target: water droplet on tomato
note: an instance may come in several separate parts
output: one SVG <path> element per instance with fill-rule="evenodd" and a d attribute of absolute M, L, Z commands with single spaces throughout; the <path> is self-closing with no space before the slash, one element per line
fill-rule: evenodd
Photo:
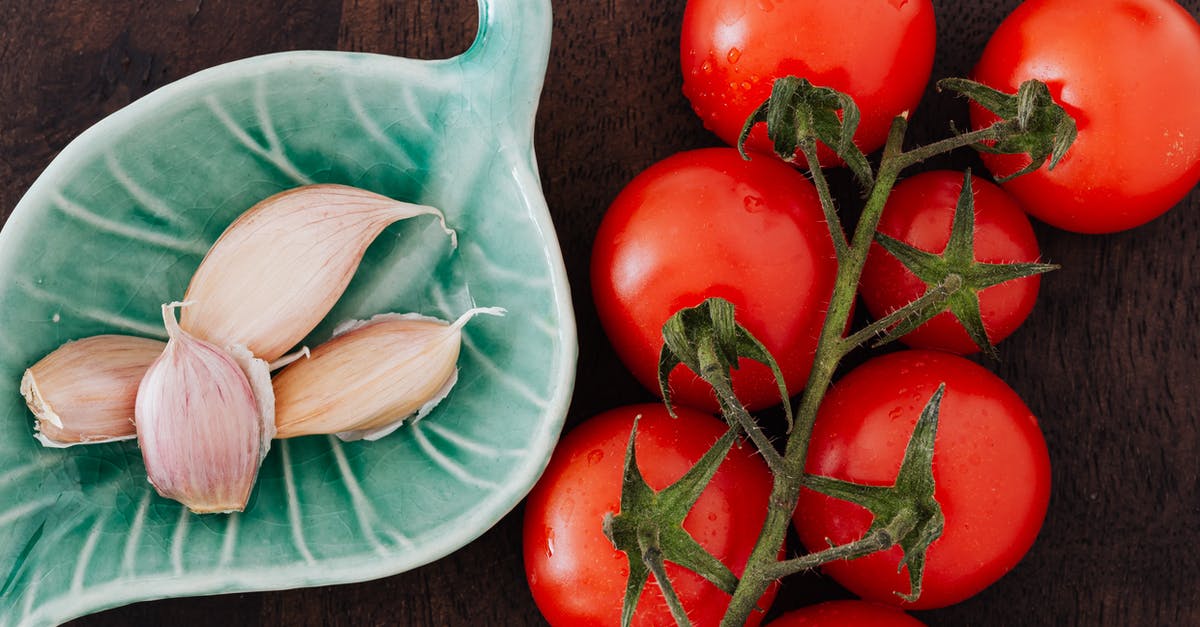
<path fill-rule="evenodd" d="M 731 47 L 727 54 L 727 60 L 732 64 L 736 64 L 740 58 L 742 53 L 739 48 L 735 47 Z"/>
<path fill-rule="evenodd" d="M 711 59 L 707 59 L 701 63 L 701 70 L 706 74 L 711 74 L 714 68 L 714 65 Z"/>
<path fill-rule="evenodd" d="M 741 89 L 746 90 L 750 90 L 752 86 L 750 82 L 748 81 L 743 81 L 740 85 Z"/>
<path fill-rule="evenodd" d="M 769 12 L 773 10 L 774 6 L 773 2 L 770 0 L 759 0 L 758 7 L 761 11 L 765 12 Z"/>
<path fill-rule="evenodd" d="M 596 449 L 591 451 L 588 455 L 587 460 L 589 465 L 594 465 L 598 463 L 603 460 L 604 456 L 604 451 L 600 449 Z"/>

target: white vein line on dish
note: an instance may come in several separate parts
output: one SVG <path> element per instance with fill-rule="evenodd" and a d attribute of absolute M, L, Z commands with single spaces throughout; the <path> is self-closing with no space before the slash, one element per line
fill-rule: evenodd
<path fill-rule="evenodd" d="M 499 381 L 506 384 L 536 407 L 542 410 L 548 409 L 548 402 L 522 381 L 512 376 L 496 365 L 494 361 L 475 344 L 469 332 L 465 330 L 462 334 L 462 343 L 478 361 L 486 369 Z M 444 311 L 451 311 L 442 288 L 435 286 L 432 295 L 438 308 Z"/>
<path fill-rule="evenodd" d="M 143 495 L 133 519 L 130 525 L 130 529 L 125 544 L 121 572 L 123 576 L 132 576 L 135 572 L 136 561 L 138 546 L 148 512 L 151 496 L 150 490 L 146 490 Z"/>
<path fill-rule="evenodd" d="M 24 625 L 31 623 L 30 619 L 36 606 L 35 600 L 44 576 L 43 571 L 39 569 L 33 573 L 29 579 L 30 582 L 24 593 L 24 602 L 22 608 L 22 618 L 19 624 Z"/>
<path fill-rule="evenodd" d="M 172 538 L 171 555 L 172 570 L 176 576 L 180 576 L 184 574 L 183 546 L 187 535 L 190 515 L 186 507 L 180 507 L 180 515 Z"/>
<path fill-rule="evenodd" d="M 349 79 L 343 78 L 342 85 L 347 104 L 355 116 L 357 122 L 375 141 L 376 145 L 382 146 L 391 157 L 394 162 L 399 161 L 404 163 L 392 165 L 401 165 L 408 168 L 416 168 L 416 162 L 406 150 L 397 141 L 385 134 L 383 130 L 374 119 L 370 118 L 357 92 L 350 84 Z"/>
<path fill-rule="evenodd" d="M 43 499 L 24 503 L 0 513 L 0 527 L 3 527 L 22 517 L 28 516 L 38 511 L 54 504 L 58 499 L 59 495 L 54 495 Z"/>
<path fill-rule="evenodd" d="M 441 438 L 458 447 L 479 455 L 489 457 L 523 457 L 529 452 L 524 449 L 502 449 L 470 439 L 439 424 L 435 421 L 420 421 L 421 427 L 427 429 Z"/>
<path fill-rule="evenodd" d="M 422 423 L 418 422 L 412 424 L 410 429 L 418 446 L 436 463 L 444 470 L 454 477 L 464 483 L 487 489 L 499 489 L 499 484 L 472 475 L 463 467 L 439 451 L 429 440 L 423 431 Z"/>
<path fill-rule="evenodd" d="M 204 101 L 212 112 L 238 142 L 254 153 L 264 158 L 279 170 L 299 184 L 310 184 L 314 182 L 304 175 L 279 151 L 272 147 L 266 148 L 260 145 L 243 129 L 242 130 L 214 96 L 210 95 L 205 97 Z"/>
<path fill-rule="evenodd" d="M 506 384 L 536 407 L 543 410 L 548 408 L 548 402 L 539 395 L 523 381 L 513 376 L 496 365 L 494 361 L 475 344 L 468 333 L 462 335 L 463 346 L 468 349 L 480 364 L 486 369 L 499 381 Z"/>
<path fill-rule="evenodd" d="M 116 330 L 157 339 L 166 340 L 165 329 L 160 325 L 137 322 L 93 307 L 79 307 L 72 304 L 71 309 L 82 317 L 103 324 Z M 61 296 L 32 284 L 25 278 L 18 278 L 14 280 L 18 287 L 28 295 L 41 301 L 61 304 Z"/>
<path fill-rule="evenodd" d="M 53 455 L 38 455 L 34 463 L 30 463 L 10 470 L 0 475 L 0 486 L 16 482 L 25 475 L 42 471 L 61 466 L 61 457 Z"/>
<path fill-rule="evenodd" d="M 89 530 L 87 539 L 80 551 L 78 560 L 72 578 L 70 589 L 72 593 L 76 594 L 83 590 L 83 581 L 102 532 L 102 528 L 108 517 L 110 510 L 105 510 L 105 513 L 98 515 Z"/>
<path fill-rule="evenodd" d="M 52 197 L 55 206 L 64 214 L 99 230 L 143 244 L 149 244 L 166 248 L 181 254 L 203 256 L 207 251 L 208 245 L 194 240 L 184 239 L 158 233 L 149 229 L 138 228 L 100 215 L 85 207 L 68 199 L 59 192 L 54 190 Z"/>
<path fill-rule="evenodd" d="M 109 152 L 105 154 L 105 161 L 111 175 L 136 202 L 149 213 L 162 220 L 178 228 L 183 228 L 187 225 L 180 218 L 180 214 L 169 205 L 138 184 L 121 165 L 113 153 Z"/>
<path fill-rule="evenodd" d="M 296 488 L 291 462 L 290 447 L 289 441 L 285 439 L 278 443 L 278 447 L 281 453 L 281 461 L 283 468 L 288 507 L 288 517 L 295 545 L 307 564 L 315 564 L 315 560 L 308 547 L 304 535 L 298 495 Z"/>
<path fill-rule="evenodd" d="M 521 284 L 531 288 L 548 288 L 551 284 L 548 277 L 532 277 L 517 271 L 503 267 L 492 261 L 477 241 L 470 241 L 463 245 L 464 253 L 469 253 L 478 258 L 485 267 L 487 272 L 498 279 Z"/>
<path fill-rule="evenodd" d="M 224 538 L 220 555 L 218 562 L 218 568 L 226 567 L 232 560 L 237 544 L 237 539 L 240 528 L 241 512 L 233 512 L 227 515 L 227 523 L 224 533 Z"/>
<path fill-rule="evenodd" d="M 343 482 L 350 496 L 361 531 L 379 555 L 386 555 L 388 551 L 379 540 L 372 525 L 372 519 L 378 518 L 372 505 L 363 492 L 351 470 L 340 440 L 333 436 L 328 436 L 331 449 L 343 478 Z"/>

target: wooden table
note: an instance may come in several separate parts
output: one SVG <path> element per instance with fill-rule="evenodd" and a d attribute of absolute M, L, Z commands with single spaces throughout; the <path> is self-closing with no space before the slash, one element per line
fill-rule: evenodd
<path fill-rule="evenodd" d="M 932 625 L 1095 624 L 1122 625 L 1200 625 L 1200 420 L 1200 297 L 1196 237 L 1200 237 L 1200 193 L 1194 191 L 1181 206 L 1145 227 L 1110 236 L 1079 236 L 1036 225 L 1045 257 L 1064 266 L 1044 281 L 1041 301 L 1027 325 L 1002 345 L 1003 362 L 988 365 L 1016 389 L 1040 417 L 1054 461 L 1054 491 L 1045 528 L 1029 555 L 1009 576 L 967 603 L 918 616 Z M 164 84 L 219 63 L 268 52 L 295 49 L 343 49 L 428 58 L 452 55 L 468 47 L 476 27 L 476 6 L 469 0 L 347 0 L 341 3 L 318 0 L 24 1 L 0 0 L 0 217 L 6 217 L 22 194 L 60 149 L 92 123 Z M 578 385 L 566 428 L 605 408 L 652 398 L 632 381 L 606 343 L 590 299 L 587 272 L 591 240 L 608 202 L 638 171 L 674 152 L 717 143 L 692 113 L 682 93 L 677 51 L 683 0 L 558 0 L 555 8 L 553 49 L 536 132 L 543 187 L 558 230 L 576 300 L 580 342 Z M 77 625 L 542 625 L 525 582 L 520 553 L 521 507 L 490 531 L 453 555 L 419 569 L 373 582 L 299 590 L 148 602 L 80 619 Z M 935 77 L 967 73 L 993 28 L 1018 2 L 936 0 L 940 28 Z M 948 118 L 964 123 L 964 103 L 929 92 L 915 119 L 913 139 L 923 142 L 946 134 Z M 815 574 L 787 581 L 777 609 L 847 594 Z M 979 165 L 973 154 L 959 154 L 930 166 Z M 1200 0 L 1184 1 L 1194 16 L 1200 10 Z"/>

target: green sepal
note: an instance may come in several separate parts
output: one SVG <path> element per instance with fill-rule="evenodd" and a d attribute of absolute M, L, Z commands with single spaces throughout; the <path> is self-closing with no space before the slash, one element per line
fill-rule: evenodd
<path fill-rule="evenodd" d="M 771 96 L 752 112 L 748 117 L 738 138 L 737 147 L 743 158 L 748 158 L 744 145 L 753 127 L 759 123 L 766 123 L 768 136 L 778 157 L 789 162 L 794 161 L 804 142 L 819 141 L 829 147 L 845 162 L 865 190 L 873 185 L 874 175 L 865 154 L 854 144 L 853 139 L 861 118 L 860 110 L 849 95 L 827 87 L 817 87 L 806 79 L 793 76 L 778 78 L 773 84 Z M 818 164 L 809 164 L 810 169 Z"/>
<path fill-rule="evenodd" d="M 732 389 L 731 370 L 739 368 L 739 358 L 750 359 L 766 365 L 774 375 L 789 426 L 793 423 L 787 386 L 777 362 L 766 347 L 736 320 L 734 304 L 720 298 L 710 297 L 695 307 L 678 310 L 663 326 L 664 345 L 660 354 L 658 376 L 661 395 L 669 411 L 674 415 L 669 386 L 669 374 L 679 364 L 685 365 L 713 387 L 723 412 L 727 417 L 737 412 L 746 413 Z"/>
<path fill-rule="evenodd" d="M 1053 169 L 1065 155 L 1077 136 L 1076 122 L 1061 105 L 1055 102 L 1046 84 L 1036 80 L 1024 81 L 1015 94 L 1007 94 L 982 84 L 962 78 L 946 78 L 938 82 L 938 89 L 948 89 L 964 95 L 1002 119 L 997 124 L 1003 126 L 1005 138 L 990 144 L 980 143 L 975 145 L 976 150 L 999 154 L 1024 154 L 1030 156 L 1031 162 L 1019 171 L 996 180 L 1003 182 L 1033 171 L 1049 162 L 1048 169 Z"/>
<path fill-rule="evenodd" d="M 701 546 L 681 525 L 691 508 L 702 493 L 737 439 L 737 429 L 731 427 L 680 479 L 661 491 L 656 492 L 647 484 L 638 466 L 636 448 L 637 420 L 634 421 L 625 456 L 619 512 L 606 514 L 603 520 L 603 532 L 616 549 L 625 553 L 629 563 L 629 573 L 622 611 L 622 626 L 627 627 L 631 622 L 638 601 L 651 571 L 663 572 L 663 561 L 669 561 L 695 572 L 727 593 L 732 594 L 738 583 L 737 577 L 718 559 Z M 669 582 L 655 577 L 669 603 L 679 604 Z"/>
<path fill-rule="evenodd" d="M 940 255 L 924 251 L 880 232 L 875 233 L 875 239 L 880 245 L 927 285 L 927 290 L 947 290 L 945 299 L 914 310 L 911 314 L 885 332 L 877 344 L 882 345 L 906 335 L 942 312 L 948 310 L 956 317 L 972 340 L 987 356 L 997 359 L 998 353 L 987 334 L 983 323 L 978 296 L 979 292 L 994 285 L 1058 269 L 1058 265 L 1028 262 L 1008 263 L 984 263 L 975 261 L 974 242 L 975 213 L 971 171 L 967 169 L 956 206 L 950 236 L 944 251 Z"/>
<path fill-rule="evenodd" d="M 940 537 L 944 530 L 945 519 L 940 506 L 934 497 L 935 485 L 932 468 L 935 441 L 941 402 L 945 391 L 945 384 L 941 384 L 924 407 L 906 447 L 904 458 L 893 485 L 889 487 L 862 485 L 827 477 L 810 475 L 805 477 L 803 485 L 817 492 L 857 504 L 871 511 L 874 518 L 865 536 L 883 530 L 904 552 L 897 568 L 908 568 L 910 584 L 909 594 L 896 593 L 909 602 L 917 600 L 921 594 L 924 565 L 929 546 Z"/>

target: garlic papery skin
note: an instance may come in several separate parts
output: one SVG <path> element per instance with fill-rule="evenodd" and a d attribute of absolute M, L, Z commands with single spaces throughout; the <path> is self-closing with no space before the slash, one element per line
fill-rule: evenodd
<path fill-rule="evenodd" d="M 134 407 L 138 386 L 147 370 L 163 351 L 165 344 L 157 340 L 121 335 L 100 335 L 66 343 L 37 362 L 26 370 L 20 383 L 20 391 L 35 418 L 35 436 L 44 446 L 58 448 L 82 444 L 127 440 L 136 437 L 134 425 Z"/>
<path fill-rule="evenodd" d="M 255 389 L 254 382 L 270 381 L 266 361 L 252 358 L 244 348 L 234 348 L 251 370 L 247 372 L 227 350 L 182 331 L 173 314 L 180 302 L 162 306 L 169 340 L 161 356 L 149 367 L 138 389 L 135 406 L 137 436 L 149 480 L 161 496 L 177 500 L 196 513 L 224 513 L 244 510 L 273 433 L 272 390 Z"/>
<path fill-rule="evenodd" d="M 377 439 L 395 430 L 408 418 L 418 419 L 424 416 L 447 395 L 457 379 L 457 363 L 462 341 L 462 327 L 477 314 L 503 315 L 504 310 L 497 308 L 475 308 L 465 313 L 452 323 L 416 314 L 383 314 L 366 321 L 357 321 L 342 325 L 332 339 L 316 347 L 309 358 L 296 361 L 279 372 L 274 379 L 277 438 L 287 438 L 313 434 L 336 434 L 344 440 Z"/>
<path fill-rule="evenodd" d="M 192 335 L 221 346 L 243 345 L 258 358 L 273 362 L 298 343 L 325 317 L 348 285 L 370 243 L 389 225 L 397 221 L 421 215 L 435 215 L 454 243 L 454 233 L 446 228 L 443 215 L 435 208 L 401 202 L 362 189 L 338 185 L 310 185 L 276 194 L 256 204 L 233 222 L 214 244 L 192 277 L 184 300 L 195 303 L 181 312 L 180 326 Z"/>

